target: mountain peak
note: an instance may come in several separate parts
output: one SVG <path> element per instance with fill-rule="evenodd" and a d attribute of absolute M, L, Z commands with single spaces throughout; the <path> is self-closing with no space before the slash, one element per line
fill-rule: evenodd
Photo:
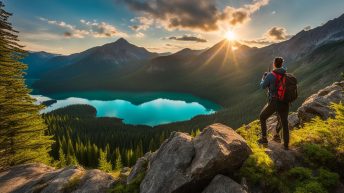
<path fill-rule="evenodd" d="M 129 44 L 129 42 L 125 39 L 121 37 L 122 38 L 120 38 L 116 41 L 115 42 L 115 43 L 124 44 Z"/>

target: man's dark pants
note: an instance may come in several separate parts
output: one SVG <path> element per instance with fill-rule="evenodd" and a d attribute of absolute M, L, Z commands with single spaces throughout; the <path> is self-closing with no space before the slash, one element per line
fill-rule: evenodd
<path fill-rule="evenodd" d="M 280 122 L 279 124 L 281 124 L 283 128 L 283 135 L 284 145 L 288 147 L 289 141 L 289 132 L 288 121 L 289 105 L 290 104 L 274 100 L 270 100 L 265 106 L 262 110 L 260 114 L 260 120 L 262 131 L 262 137 L 266 137 L 267 135 L 267 129 L 266 122 L 268 118 L 276 112 L 277 112 L 278 116 L 279 116 Z M 280 125 L 277 125 L 276 132 L 279 133 L 280 129 Z"/>

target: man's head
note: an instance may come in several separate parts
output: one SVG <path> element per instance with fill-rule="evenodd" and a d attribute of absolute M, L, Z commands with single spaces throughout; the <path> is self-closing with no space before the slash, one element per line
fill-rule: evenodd
<path fill-rule="evenodd" d="M 282 57 L 277 57 L 274 59 L 274 63 L 273 64 L 275 68 L 281 68 L 283 64 L 284 61 Z"/>

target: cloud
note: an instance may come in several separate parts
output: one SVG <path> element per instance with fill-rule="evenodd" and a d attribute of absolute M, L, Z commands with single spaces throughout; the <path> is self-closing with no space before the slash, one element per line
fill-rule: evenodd
<path fill-rule="evenodd" d="M 87 36 L 91 36 L 97 38 L 105 38 L 117 36 L 123 37 L 127 37 L 127 34 L 123 32 L 120 32 L 116 27 L 105 22 L 87 21 L 83 19 L 79 21 L 86 26 L 86 29 L 80 29 L 75 26 L 65 23 L 67 22 L 61 21 L 49 20 L 45 18 L 39 18 L 40 20 L 48 23 L 49 24 L 54 25 L 66 30 L 63 34 L 65 38 L 84 38 Z"/>
<path fill-rule="evenodd" d="M 278 12 L 275 11 L 272 11 L 271 14 L 274 15 Z"/>
<path fill-rule="evenodd" d="M 140 38 L 142 38 L 146 35 L 141 32 L 139 32 L 135 34 L 135 37 Z"/>
<path fill-rule="evenodd" d="M 165 38 L 164 39 L 172 40 L 183 41 L 187 41 L 202 42 L 207 42 L 207 40 L 200 37 L 189 35 L 185 35 L 181 36 L 173 36 Z"/>
<path fill-rule="evenodd" d="M 268 4 L 269 0 L 255 0 L 250 4 L 246 4 L 239 8 L 235 8 L 227 5 L 222 11 L 216 6 L 217 4 L 216 0 L 139 0 L 116 0 L 127 5 L 130 9 L 135 11 L 140 14 L 142 18 L 154 18 L 154 21 L 169 30 L 178 29 L 187 30 L 210 31 L 215 31 L 221 28 L 222 23 L 229 25 L 234 26 L 248 22 L 251 18 L 251 14 Z M 139 25 L 134 25 L 131 29 L 139 29 Z"/>
<path fill-rule="evenodd" d="M 281 27 L 273 27 L 271 28 L 266 32 L 266 36 L 270 39 L 275 40 L 284 40 L 288 39 L 289 35 L 288 37 L 287 30 L 285 28 Z"/>
<path fill-rule="evenodd" d="M 48 23 L 49 24 L 55 25 L 66 30 L 64 33 L 64 36 L 67 37 L 72 38 L 70 37 L 77 38 L 83 38 L 88 35 L 89 35 L 89 32 L 85 30 L 78 29 L 74 26 L 66 23 L 62 21 L 49 20 L 41 17 L 40 20 Z"/>
<path fill-rule="evenodd" d="M 139 30 L 146 31 L 154 22 L 154 20 L 146 17 L 136 17 L 130 20 L 130 21 L 134 23 L 138 23 L 138 24 L 130 26 L 129 26 L 132 30 L 137 31 L 141 31 Z"/>
<path fill-rule="evenodd" d="M 82 19 L 82 20 L 79 21 L 84 24 L 90 28 L 90 32 L 93 36 L 94 37 L 98 38 L 115 37 L 113 36 L 127 37 L 127 34 L 124 33 L 119 31 L 116 27 L 105 22 L 87 21 Z"/>
<path fill-rule="evenodd" d="M 266 30 L 268 31 L 263 34 L 263 37 L 257 39 L 249 40 L 241 40 L 242 43 L 247 44 L 251 46 L 264 46 L 283 41 L 288 39 L 292 37 L 293 36 L 288 34 L 286 29 L 282 27 L 278 27 L 276 26 Z"/>

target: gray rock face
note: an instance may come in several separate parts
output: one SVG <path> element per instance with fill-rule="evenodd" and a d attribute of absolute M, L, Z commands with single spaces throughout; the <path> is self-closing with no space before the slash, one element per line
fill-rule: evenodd
<path fill-rule="evenodd" d="M 132 169 L 128 177 L 127 178 L 127 184 L 130 184 L 140 173 L 145 172 L 148 166 L 148 163 L 150 159 L 152 154 L 151 152 L 147 152 L 144 156 L 138 159 L 135 164 L 132 168 Z"/>
<path fill-rule="evenodd" d="M 222 175 L 216 175 L 211 182 L 202 192 L 203 193 L 247 193 L 247 191 L 239 184 L 230 178 Z"/>
<path fill-rule="evenodd" d="M 174 132 L 160 147 L 155 156 L 151 161 L 151 165 L 147 172 L 147 173 L 140 186 L 140 192 L 147 193 L 157 193 L 166 192 L 166 193 L 175 191 L 178 188 L 189 182 L 190 182 L 190 177 L 186 176 L 187 171 L 186 170 L 190 164 L 194 155 L 195 151 L 192 142 L 192 137 L 187 134 L 178 132 Z"/>
<path fill-rule="evenodd" d="M 92 193 L 105 192 L 113 185 L 114 181 L 113 177 L 110 175 L 99 170 L 95 169 L 91 170 L 88 170 L 85 175 L 81 178 L 80 183 L 74 193 Z"/>
<path fill-rule="evenodd" d="M 92 193 L 105 192 L 114 183 L 114 179 L 109 175 L 98 170 L 91 170 L 87 171 L 81 167 L 77 166 L 72 166 L 57 170 L 43 164 L 25 164 L 10 168 L 0 173 L 0 193 L 30 193 L 34 192 L 55 193 L 71 192 L 80 193 Z"/>
<path fill-rule="evenodd" d="M 245 140 L 232 129 L 222 124 L 213 124 L 204 129 L 200 135 L 193 139 L 188 134 L 182 133 L 175 133 L 171 134 L 170 138 L 163 143 L 159 149 L 151 159 L 146 175 L 140 186 L 140 193 L 174 193 L 188 192 L 189 193 L 201 191 L 210 180 L 219 173 L 226 173 L 231 172 L 240 167 L 250 154 L 251 150 L 246 143 Z"/>
<path fill-rule="evenodd" d="M 318 93 L 312 95 L 308 98 L 305 101 L 297 111 L 298 111 L 298 117 L 300 118 L 301 122 L 302 123 L 310 121 L 310 120 L 316 116 L 320 116 L 323 119 L 327 119 L 332 116 L 334 116 L 334 112 L 330 109 L 330 104 L 332 103 L 336 103 L 343 102 L 344 81 L 340 82 L 337 82 L 325 88 L 318 91 Z"/>
<path fill-rule="evenodd" d="M 282 145 L 282 144 L 274 142 L 275 141 L 270 141 L 268 145 L 268 147 L 265 152 L 268 154 L 268 155 L 273 161 L 277 171 L 287 170 L 292 168 L 296 166 L 297 160 L 296 161 L 297 153 L 293 151 L 295 150 L 291 150 L 285 151 Z"/>

